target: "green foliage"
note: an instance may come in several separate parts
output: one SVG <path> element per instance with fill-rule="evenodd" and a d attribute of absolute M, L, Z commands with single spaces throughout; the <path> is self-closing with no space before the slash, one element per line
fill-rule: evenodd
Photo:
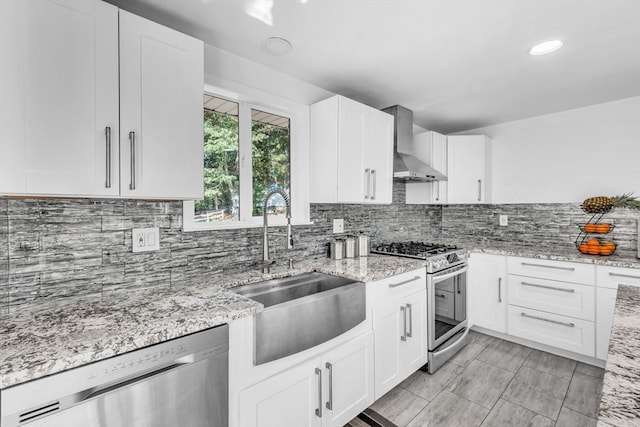
<path fill-rule="evenodd" d="M 238 219 L 239 183 L 238 153 L 239 143 L 239 126 L 237 117 L 204 110 L 204 178 L 205 190 L 204 199 L 195 203 L 196 214 L 211 211 L 224 211 L 222 219 Z M 289 129 L 259 122 L 252 122 L 253 209 L 252 215 L 262 215 L 262 200 L 269 190 L 277 187 L 290 192 L 290 143 Z"/>

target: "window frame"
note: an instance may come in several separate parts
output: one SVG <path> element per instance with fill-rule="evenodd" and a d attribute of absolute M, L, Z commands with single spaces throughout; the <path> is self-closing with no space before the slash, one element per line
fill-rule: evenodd
<path fill-rule="evenodd" d="M 244 88 L 243 94 L 206 84 L 203 93 L 239 103 L 238 119 L 240 124 L 245 121 L 251 122 L 251 109 L 257 109 L 286 117 L 290 120 L 290 188 L 292 225 L 310 224 L 309 193 L 309 107 L 261 91 Z M 263 216 L 251 216 L 252 201 L 252 175 L 251 142 L 252 127 L 239 125 L 239 134 L 240 219 L 236 221 L 198 223 L 194 221 L 195 212 L 193 200 L 183 201 L 183 231 L 199 231 L 233 229 L 263 227 Z M 269 225 L 287 225 L 286 217 L 269 217 Z M 249 211 L 248 218 L 244 212 Z M 245 157 L 249 152 L 249 158 Z"/>

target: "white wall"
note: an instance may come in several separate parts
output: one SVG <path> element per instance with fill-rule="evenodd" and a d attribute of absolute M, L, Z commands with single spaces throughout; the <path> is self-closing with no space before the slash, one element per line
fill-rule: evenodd
<path fill-rule="evenodd" d="M 601 195 L 614 195 L 632 191 L 640 197 L 640 96 L 543 116 L 476 129 L 464 134 L 484 134 L 493 138 L 493 203 L 580 202 L 587 197 Z"/>

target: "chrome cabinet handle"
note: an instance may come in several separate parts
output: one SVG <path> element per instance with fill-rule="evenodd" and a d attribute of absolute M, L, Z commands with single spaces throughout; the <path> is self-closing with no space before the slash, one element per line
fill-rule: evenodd
<path fill-rule="evenodd" d="M 105 188 L 111 188 L 111 127 L 107 126 L 105 129 L 106 151 L 106 177 Z"/>
<path fill-rule="evenodd" d="M 445 298 L 447 297 L 443 294 L 435 294 L 436 297 Z"/>
<path fill-rule="evenodd" d="M 610 272 L 609 273 L 610 276 L 627 278 L 640 279 L 640 276 L 636 275 L 625 274 Z"/>
<path fill-rule="evenodd" d="M 482 201 L 482 180 L 480 179 L 478 179 L 478 201 Z"/>
<path fill-rule="evenodd" d="M 416 276 L 412 278 L 398 283 L 391 283 L 387 286 L 390 288 L 394 288 L 408 283 L 412 282 L 421 278 L 420 276 Z"/>
<path fill-rule="evenodd" d="M 547 322 L 561 325 L 571 327 L 575 327 L 575 323 L 563 322 L 554 320 L 536 316 L 530 315 L 526 313 L 522 312 L 521 311 L 521 316 L 538 320 Z"/>
<path fill-rule="evenodd" d="M 412 305 L 407 303 L 406 306 L 407 311 L 404 313 L 408 314 L 409 320 L 409 329 L 407 333 L 406 334 L 407 337 L 412 337 Z"/>
<path fill-rule="evenodd" d="M 131 191 L 136 189 L 135 171 L 136 172 L 135 149 L 135 134 L 134 130 L 129 132 L 130 148 L 130 168 L 131 176 L 129 188 Z"/>
<path fill-rule="evenodd" d="M 570 271 L 575 271 L 575 267 L 568 267 L 558 266 L 539 264 L 535 263 L 521 262 L 521 265 L 526 266 L 541 267 L 546 268 L 563 270 Z"/>
<path fill-rule="evenodd" d="M 332 374 L 332 364 L 328 362 L 325 365 L 328 370 L 329 380 L 329 399 L 327 403 L 326 404 L 326 408 L 330 410 L 333 410 L 333 399 L 332 392 L 333 388 L 332 379 L 333 375 Z"/>
<path fill-rule="evenodd" d="M 376 197 L 376 170 L 373 170 L 372 168 L 371 172 L 372 190 L 372 194 L 370 198 L 370 200 L 374 200 Z"/>
<path fill-rule="evenodd" d="M 403 335 L 399 338 L 401 338 L 401 341 L 406 341 L 407 337 L 407 325 L 405 308 L 406 307 L 402 306 L 400 308 L 402 314 L 403 320 Z"/>
<path fill-rule="evenodd" d="M 535 287 L 554 290 L 571 293 L 575 293 L 575 289 L 569 288 L 571 289 L 566 289 L 558 287 L 536 284 L 532 283 L 524 282 L 521 281 L 521 284 L 527 286 Z"/>
<path fill-rule="evenodd" d="M 435 198 L 435 201 L 439 201 L 440 197 L 440 183 L 439 181 L 435 183 L 437 191 L 437 194 Z"/>
<path fill-rule="evenodd" d="M 498 278 L 498 302 L 501 303 L 502 301 L 501 292 L 502 278 Z"/>
<path fill-rule="evenodd" d="M 370 198 L 370 192 L 369 194 L 370 186 L 370 177 L 371 179 L 370 173 L 370 169 L 366 168 L 368 169 L 365 169 L 366 181 L 366 192 L 364 197 L 365 199 L 366 200 Z"/>
<path fill-rule="evenodd" d="M 318 377 L 318 408 L 315 409 L 315 413 L 318 417 L 322 418 L 322 370 L 318 368 L 315 368 L 315 373 Z"/>

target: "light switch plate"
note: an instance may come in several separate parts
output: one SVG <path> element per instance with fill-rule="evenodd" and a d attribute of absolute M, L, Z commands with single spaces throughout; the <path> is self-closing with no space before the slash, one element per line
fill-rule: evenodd
<path fill-rule="evenodd" d="M 502 226 L 508 226 L 508 215 L 499 215 L 499 225 Z"/>
<path fill-rule="evenodd" d="M 333 233 L 343 233 L 344 231 L 344 219 L 334 219 L 333 222 Z"/>
<path fill-rule="evenodd" d="M 132 229 L 132 251 L 137 252 L 154 251 L 159 250 L 159 227 L 153 227 L 151 228 L 146 228 Z"/>

